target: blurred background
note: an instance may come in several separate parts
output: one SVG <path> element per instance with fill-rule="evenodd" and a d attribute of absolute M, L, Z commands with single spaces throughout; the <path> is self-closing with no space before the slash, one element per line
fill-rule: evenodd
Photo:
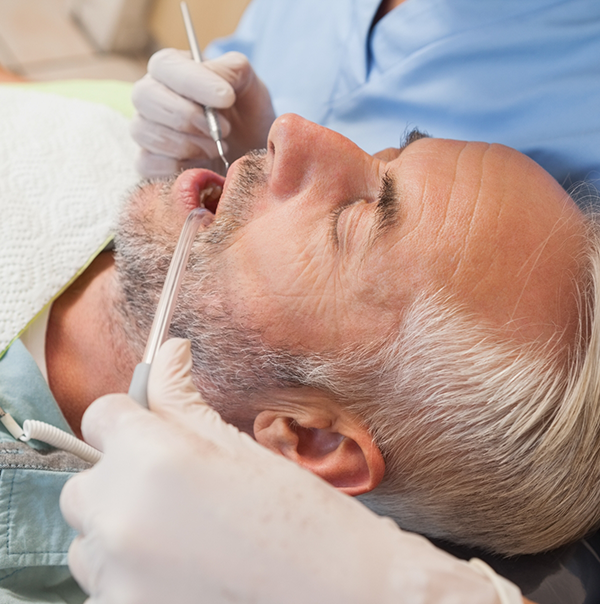
<path fill-rule="evenodd" d="M 188 48 L 178 0 L 0 0 L 0 67 L 28 79 L 46 81 L 50 80 L 80 78 L 134 81 L 144 75 L 148 58 L 154 51 L 164 47 Z M 233 32 L 242 13 L 250 0 L 187 0 L 201 48 L 213 39 Z"/>

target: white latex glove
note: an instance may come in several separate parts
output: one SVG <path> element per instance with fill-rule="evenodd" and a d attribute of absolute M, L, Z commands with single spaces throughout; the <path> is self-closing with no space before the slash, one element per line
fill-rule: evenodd
<path fill-rule="evenodd" d="M 134 85 L 132 99 L 137 111 L 131 125 L 131 135 L 142 148 L 136 165 L 141 174 L 147 177 L 169 176 L 183 168 L 206 167 L 221 171 L 222 167 L 215 144 L 210 135 L 202 104 L 217 109 L 228 159 L 230 163 L 250 150 L 265 147 L 269 129 L 275 117 L 268 90 L 253 70 L 247 58 L 241 53 L 229 52 L 216 59 L 199 64 L 193 61 L 189 52 L 164 48 L 153 55 L 148 63 L 148 74 Z"/>
<path fill-rule="evenodd" d="M 265 604 L 374 603 L 462 604 L 523 603 L 518 589 L 486 567 L 484 572 L 441 551 L 422 537 L 399 530 L 392 521 L 376 516 L 355 500 L 340 493 L 315 476 L 264 448 L 226 423 L 202 402 L 188 375 L 191 364 L 188 340 L 170 340 L 162 347 L 152 367 L 149 385 L 150 413 L 124 395 L 110 395 L 95 402 L 84 415 L 83 431 L 87 440 L 106 454 L 94 468 L 69 480 L 63 491 L 60 504 L 65 518 L 80 533 L 69 550 L 69 564 L 74 576 L 90 596 L 89 603 L 116 604 L 182 604 L 246 602 Z"/>

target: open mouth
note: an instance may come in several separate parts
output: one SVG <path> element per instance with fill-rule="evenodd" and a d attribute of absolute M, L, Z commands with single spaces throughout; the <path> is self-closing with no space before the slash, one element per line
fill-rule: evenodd
<path fill-rule="evenodd" d="M 199 169 L 195 169 L 192 178 L 192 182 L 197 192 L 197 198 L 196 207 L 201 207 L 205 208 L 214 215 L 217 211 L 218 204 L 222 194 L 225 181 L 223 177 L 209 170 Z"/>
<path fill-rule="evenodd" d="M 198 207 L 203 207 L 210 211 L 213 215 L 216 213 L 218 204 L 223 190 L 222 186 L 218 185 L 209 185 L 208 187 L 199 192 Z"/>
<path fill-rule="evenodd" d="M 201 207 L 206 208 L 211 214 L 216 214 L 219 202 L 225 182 L 223 177 L 209 170 L 203 169 L 191 169 L 183 172 L 178 176 L 173 186 L 172 195 L 177 204 L 188 213 L 196 207 Z"/>

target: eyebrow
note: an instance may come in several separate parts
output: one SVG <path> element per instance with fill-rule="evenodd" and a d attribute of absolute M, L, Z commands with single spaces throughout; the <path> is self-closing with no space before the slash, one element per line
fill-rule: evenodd
<path fill-rule="evenodd" d="M 371 232 L 370 240 L 374 243 L 376 239 L 382 236 L 393 226 L 397 223 L 398 216 L 400 209 L 400 201 L 398 197 L 398 190 L 397 181 L 393 175 L 387 170 L 382 177 L 380 189 L 377 201 L 376 212 L 376 218 L 373 226 Z M 428 134 L 415 128 L 404 135 L 403 140 L 399 148 L 400 152 L 404 151 L 409 145 L 423 138 L 429 138 Z"/>
<path fill-rule="evenodd" d="M 376 207 L 376 216 L 374 224 L 372 228 L 371 239 L 374 240 L 380 237 L 392 227 L 397 221 L 399 210 L 399 202 L 396 181 L 392 174 L 387 172 L 382 177 L 381 184 Z"/>
<path fill-rule="evenodd" d="M 385 234 L 396 223 L 400 210 L 400 201 L 398 197 L 398 191 L 397 182 L 394 176 L 387 170 L 382 178 L 375 211 L 376 217 L 371 228 L 369 239 L 370 242 L 368 248 L 372 246 L 378 238 Z M 399 147 L 400 152 L 404 151 L 409 145 L 423 138 L 430 138 L 429 134 L 415 128 L 404 134 L 402 141 Z M 336 228 L 339 216 L 346 207 L 352 204 L 346 204 L 339 207 L 333 212 L 331 222 L 330 237 L 335 247 L 339 247 L 339 241 Z"/>

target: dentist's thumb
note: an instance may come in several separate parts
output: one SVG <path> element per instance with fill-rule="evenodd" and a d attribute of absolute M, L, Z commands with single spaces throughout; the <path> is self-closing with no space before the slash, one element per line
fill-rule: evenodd
<path fill-rule="evenodd" d="M 199 393 L 192 380 L 192 365 L 191 344 L 188 339 L 173 338 L 164 342 L 153 361 L 148 383 L 148 404 L 151 411 L 171 422 L 176 422 L 186 429 L 199 434 L 213 433 L 220 430 L 236 429 L 222 421 L 217 412 L 210 408 Z"/>
<path fill-rule="evenodd" d="M 190 340 L 179 338 L 172 338 L 163 343 L 153 361 L 147 386 L 148 401 L 150 410 L 161 415 L 206 405 L 193 383 L 191 375 L 192 364 L 191 345 Z"/>

